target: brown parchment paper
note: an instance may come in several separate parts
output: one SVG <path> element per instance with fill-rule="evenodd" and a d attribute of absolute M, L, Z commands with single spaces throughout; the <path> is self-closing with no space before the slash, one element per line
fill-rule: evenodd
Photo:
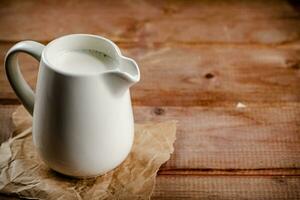
<path fill-rule="evenodd" d="M 31 130 L 32 118 L 21 105 L 13 114 L 13 121 L 15 125 L 14 136 L 0 145 L 0 193 L 4 193 L 10 195 L 16 195 L 24 198 L 33 199 L 53 199 L 58 200 L 62 199 L 66 200 L 71 199 L 149 199 L 154 188 L 155 184 L 155 177 L 160 166 L 169 159 L 170 155 L 173 151 L 173 144 L 175 140 L 176 130 L 176 122 L 151 123 L 135 125 L 135 138 L 133 147 L 131 152 L 125 161 L 117 168 L 102 176 L 88 179 L 77 179 L 68 177 L 55 172 L 47 167 L 39 158 L 33 146 Z"/>

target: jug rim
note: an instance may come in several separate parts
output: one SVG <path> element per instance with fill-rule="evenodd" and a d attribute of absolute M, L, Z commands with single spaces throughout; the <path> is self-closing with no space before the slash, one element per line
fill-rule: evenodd
<path fill-rule="evenodd" d="M 118 61 L 120 60 L 118 59 L 130 59 L 134 61 L 133 59 L 123 56 L 118 46 L 112 41 L 102 36 L 90 34 L 77 33 L 75 34 L 70 34 L 61 36 L 53 40 L 46 45 L 42 53 L 42 57 L 41 61 L 42 61 L 50 68 L 54 71 L 60 74 L 68 76 L 80 77 L 91 76 L 97 76 L 111 72 L 118 71 L 115 69 L 106 70 L 105 72 L 101 72 L 92 74 L 84 73 L 74 73 L 63 70 L 62 70 L 58 67 L 54 66 L 54 65 L 49 58 L 49 52 L 53 46 L 59 42 L 60 41 L 68 39 L 74 37 L 78 37 L 93 38 L 98 40 L 102 40 L 102 42 L 107 43 L 111 48 L 110 52 L 108 52 L 115 55 L 111 56 Z"/>

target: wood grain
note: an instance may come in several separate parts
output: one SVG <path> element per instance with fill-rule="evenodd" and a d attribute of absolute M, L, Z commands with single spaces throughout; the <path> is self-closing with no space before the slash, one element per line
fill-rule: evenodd
<path fill-rule="evenodd" d="M 134 107 L 135 118 L 137 122 L 154 121 L 177 120 L 178 124 L 177 138 L 175 144 L 175 150 L 170 159 L 162 168 L 165 172 L 162 174 L 179 174 L 184 170 L 190 171 L 197 176 L 197 172 L 190 170 L 198 170 L 199 175 L 208 172 L 211 174 L 245 174 L 248 170 L 248 173 L 253 175 L 262 174 L 270 174 L 270 170 L 274 170 L 278 174 L 284 175 L 293 174 L 299 174 L 300 166 L 300 139 L 299 135 L 300 127 L 300 103 L 286 103 L 284 104 L 265 105 L 259 104 L 246 104 L 247 108 L 236 108 L 236 105 L 210 108 L 204 107 Z M 1 118 L 8 122 L 9 115 L 15 107 L 0 106 Z M 7 135 L 7 125 L 5 129 L 0 131 L 1 135 Z"/>
<path fill-rule="evenodd" d="M 258 177 L 236 176 L 237 177 L 229 176 L 157 176 L 156 185 L 152 199 L 162 199 L 166 200 L 183 199 L 218 199 L 227 200 L 236 199 L 259 200 L 267 200 L 271 199 L 276 200 L 283 200 L 300 199 L 300 176 L 287 177 L 287 176 Z"/>
<path fill-rule="evenodd" d="M 0 26 L 5 28 L 1 29 L 0 41 L 17 41 L 27 39 L 31 39 L 43 41 L 48 41 L 54 38 L 65 34 L 76 33 L 91 33 L 106 36 L 116 41 L 137 42 L 144 44 L 159 42 L 205 43 L 270 44 L 280 44 L 299 40 L 300 30 L 299 14 L 293 5 L 285 1 L 232 1 L 228 2 L 218 1 L 120 1 L 65 1 L 62 3 L 59 1 L 46 1 L 40 2 L 32 1 L 10 1 L 1 1 L 0 8 Z"/>
<path fill-rule="evenodd" d="M 175 143 L 175 151 L 171 158 L 164 167 L 164 169 L 188 169 L 209 170 L 211 169 L 227 171 L 238 169 L 252 169 L 256 170 L 267 169 L 276 169 L 287 168 L 292 169 L 300 167 L 300 136 L 299 138 L 300 124 L 298 118 L 300 114 L 299 107 L 299 103 L 289 103 L 285 104 L 246 104 L 247 108 L 237 108 L 234 104 L 223 107 L 153 107 L 135 107 L 135 116 L 137 121 L 178 120 L 177 139 Z"/>
<path fill-rule="evenodd" d="M 271 48 L 216 46 L 211 46 L 207 45 L 201 46 L 177 46 L 169 45 L 149 47 L 121 44 L 121 48 L 125 55 L 129 56 L 137 60 L 139 64 L 141 72 L 141 82 L 132 88 L 132 96 L 134 105 L 159 106 L 188 106 L 221 105 L 228 103 L 247 102 L 298 102 L 300 99 L 300 71 L 299 48 Z M 25 76 L 29 83 L 34 87 L 38 69 L 36 61 L 28 56 L 23 55 L 20 62 Z M 15 100 L 16 96 L 11 89 L 5 76 L 4 67 L 0 65 L 0 99 L 5 100 Z M 0 62 L 2 65 L 5 53 L 12 44 L 0 44 Z"/>

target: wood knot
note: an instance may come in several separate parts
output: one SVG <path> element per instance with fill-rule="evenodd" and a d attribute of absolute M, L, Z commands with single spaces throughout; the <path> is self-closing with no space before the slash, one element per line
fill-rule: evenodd
<path fill-rule="evenodd" d="M 285 61 L 287 68 L 296 69 L 300 69 L 300 63 L 298 61 L 292 60 L 286 60 L 286 63 Z"/>
<path fill-rule="evenodd" d="M 170 7 L 163 7 L 162 12 L 163 10 L 163 13 L 167 15 L 174 14 L 176 13 L 178 9 L 176 7 L 172 7 L 168 6 Z"/>
<path fill-rule="evenodd" d="M 155 108 L 154 109 L 154 113 L 157 115 L 162 115 L 166 112 L 165 111 L 163 108 L 157 107 Z"/>
<path fill-rule="evenodd" d="M 209 73 L 205 74 L 205 76 L 206 79 L 210 79 L 214 78 L 214 75 L 212 73 Z"/>

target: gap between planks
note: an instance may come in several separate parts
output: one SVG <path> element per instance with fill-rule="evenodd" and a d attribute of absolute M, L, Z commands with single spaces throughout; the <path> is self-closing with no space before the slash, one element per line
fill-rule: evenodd
<path fill-rule="evenodd" d="M 286 41 L 274 44 L 259 43 L 253 42 L 230 42 L 232 43 L 224 42 L 208 42 L 200 41 L 202 42 L 195 41 L 191 42 L 179 41 L 171 41 L 163 42 L 153 41 L 145 43 L 142 41 L 129 41 L 131 40 L 125 41 L 113 40 L 114 43 L 121 46 L 137 47 L 142 46 L 150 47 L 154 46 L 165 47 L 170 47 L 174 46 L 183 47 L 227 47 L 244 48 L 248 47 L 255 48 L 268 48 L 272 49 L 289 48 L 293 49 L 295 48 L 299 49 L 300 47 L 300 38 L 297 38 L 290 41 Z M 17 43 L 24 40 L 1 40 L 0 38 L 0 45 L 10 45 L 12 46 Z M 59 37 L 57 37 L 50 40 L 37 40 L 31 39 L 35 41 L 46 45 L 47 44 Z"/>

